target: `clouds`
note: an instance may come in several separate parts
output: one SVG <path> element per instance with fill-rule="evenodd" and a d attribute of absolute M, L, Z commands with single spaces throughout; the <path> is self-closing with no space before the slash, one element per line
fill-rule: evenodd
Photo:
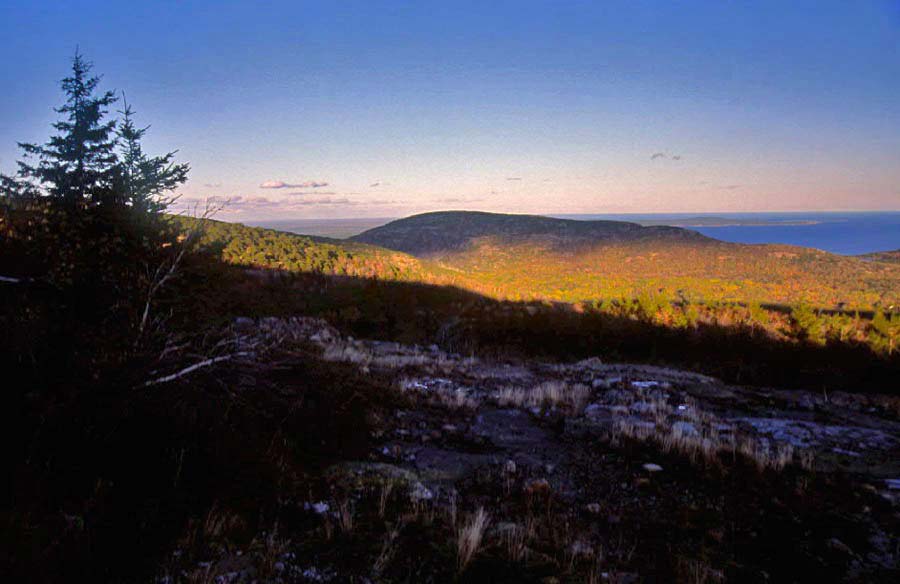
<path fill-rule="evenodd" d="M 520 177 L 508 177 L 504 180 L 509 181 L 521 181 L 524 180 Z"/>
<path fill-rule="evenodd" d="M 178 207 L 184 210 L 189 211 L 197 207 L 201 207 L 205 204 L 211 204 L 222 207 L 221 213 L 245 216 L 249 218 L 259 216 L 279 216 L 292 213 L 304 214 L 303 211 L 313 209 L 333 210 L 347 208 L 355 208 L 363 211 L 367 208 L 375 207 L 396 206 L 403 202 L 388 199 L 366 200 L 353 199 L 345 196 L 321 196 L 305 198 L 288 198 L 281 196 L 274 197 L 262 196 L 244 196 L 222 197 L 184 197 L 179 200 Z"/>
<path fill-rule="evenodd" d="M 265 189 L 295 189 L 320 188 L 329 186 L 329 182 L 317 181 L 308 181 L 297 183 L 289 183 L 278 180 L 267 180 L 260 184 L 258 188 Z"/>
<path fill-rule="evenodd" d="M 476 198 L 454 197 L 448 197 L 446 198 L 433 199 L 432 202 L 442 204 L 460 204 L 482 202 L 488 200 L 484 198 Z"/>
<path fill-rule="evenodd" d="M 665 152 L 655 152 L 650 156 L 650 160 L 653 161 L 661 159 L 669 159 L 675 161 L 680 161 L 683 157 L 680 155 L 670 155 Z"/>

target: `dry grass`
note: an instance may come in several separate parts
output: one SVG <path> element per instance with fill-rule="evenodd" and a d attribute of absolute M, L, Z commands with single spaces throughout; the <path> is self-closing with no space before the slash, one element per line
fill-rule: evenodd
<path fill-rule="evenodd" d="M 348 500 L 344 500 L 339 503 L 337 513 L 339 526 L 343 532 L 348 534 L 353 532 L 354 524 L 354 511 L 352 503 Z"/>
<path fill-rule="evenodd" d="M 373 565 L 373 571 L 375 576 L 380 576 L 385 569 L 394 557 L 398 547 L 396 542 L 402 527 L 398 526 L 388 530 L 385 534 L 382 542 L 382 546 L 379 554 Z"/>
<path fill-rule="evenodd" d="M 470 389 L 451 383 L 433 383 L 434 380 L 421 380 L 414 378 L 405 378 L 399 383 L 401 391 L 405 393 L 412 392 L 424 396 L 426 402 L 432 405 L 454 409 L 465 409 L 474 410 L 481 404 Z"/>
<path fill-rule="evenodd" d="M 715 569 L 705 562 L 698 560 L 679 557 L 676 565 L 678 582 L 686 584 L 708 584 L 721 582 L 725 581 L 724 573 L 720 570 Z"/>
<path fill-rule="evenodd" d="M 457 563 L 459 572 L 464 571 L 481 547 L 484 535 L 490 522 L 490 517 L 483 507 L 479 507 L 477 511 L 471 515 L 464 525 L 458 530 L 457 541 Z"/>
<path fill-rule="evenodd" d="M 258 569 L 261 576 L 266 577 L 276 574 L 275 565 L 279 560 L 289 549 L 291 543 L 289 539 L 280 537 L 277 522 L 270 532 L 264 533 L 261 539 L 254 542 L 251 546 L 259 549 L 259 560 Z"/>
<path fill-rule="evenodd" d="M 583 409 L 590 395 L 590 388 L 580 384 L 570 384 L 566 382 L 557 380 L 544 382 L 530 389 L 525 389 L 513 387 L 507 387 L 500 390 L 495 394 L 494 399 L 497 404 L 503 407 L 513 406 L 518 407 L 560 407 L 579 412 Z"/>
<path fill-rule="evenodd" d="M 433 393 L 429 400 L 432 404 L 444 406 L 453 409 L 466 409 L 475 410 L 479 405 L 479 401 L 471 396 L 464 390 L 458 388 L 451 390 L 439 390 Z"/>
<path fill-rule="evenodd" d="M 527 546 L 528 536 L 528 529 L 518 524 L 515 524 L 510 526 L 502 532 L 502 540 L 508 559 L 514 562 L 519 562 L 523 560 L 527 557 L 528 550 Z"/>
<path fill-rule="evenodd" d="M 621 437 L 654 442 L 667 452 L 677 452 L 688 457 L 693 461 L 718 462 L 722 454 L 741 455 L 752 461 L 761 470 L 769 469 L 780 470 L 791 464 L 797 464 L 806 469 L 813 468 L 813 453 L 809 450 L 799 450 L 788 444 L 779 444 L 753 434 L 741 433 L 736 426 L 702 409 L 692 399 L 676 406 L 670 404 L 666 395 L 658 390 L 646 391 L 642 390 L 634 393 L 630 399 L 611 408 L 614 417 L 612 425 L 611 436 L 614 441 Z"/>
<path fill-rule="evenodd" d="M 390 480 L 387 480 L 382 483 L 379 491 L 378 508 L 378 516 L 383 519 L 385 516 L 387 505 L 394 487 L 394 481 Z"/>

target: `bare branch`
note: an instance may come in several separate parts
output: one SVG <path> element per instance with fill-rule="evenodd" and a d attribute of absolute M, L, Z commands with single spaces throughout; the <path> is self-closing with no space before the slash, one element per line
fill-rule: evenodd
<path fill-rule="evenodd" d="M 175 373 L 147 381 L 138 387 L 147 387 L 173 381 L 200 369 L 206 367 L 241 356 L 249 356 L 251 353 L 247 351 L 243 351 L 235 353 L 207 359 L 194 364 L 183 369 Z"/>
<path fill-rule="evenodd" d="M 29 281 L 28 279 L 11 277 L 0 276 L 0 282 L 7 283 L 11 283 L 15 284 L 24 283 Z"/>
<path fill-rule="evenodd" d="M 204 211 L 199 217 L 195 216 L 197 223 L 196 228 L 188 230 L 175 256 L 170 260 L 164 261 L 157 267 L 148 287 L 141 319 L 138 325 L 138 331 L 133 346 L 138 346 L 144 335 L 148 324 L 152 304 L 156 295 L 176 274 L 185 255 L 202 233 L 203 222 L 213 216 L 223 208 L 224 204 L 219 204 L 208 198 Z"/>

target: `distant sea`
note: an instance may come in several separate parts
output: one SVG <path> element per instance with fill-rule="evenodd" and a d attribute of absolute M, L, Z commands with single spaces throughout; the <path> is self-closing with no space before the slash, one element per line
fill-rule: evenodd
<path fill-rule="evenodd" d="M 710 237 L 725 241 L 741 243 L 781 243 L 815 248 L 838 254 L 851 255 L 900 249 L 900 212 L 829 212 L 825 213 L 689 213 L 667 214 L 588 214 L 554 215 L 558 217 L 581 220 L 604 219 L 636 222 L 647 225 L 673 225 L 695 230 Z M 311 219 L 258 221 L 250 224 L 301 234 L 335 238 L 345 238 L 389 222 L 394 218 L 349 218 L 345 219 Z"/>
<path fill-rule="evenodd" d="M 339 239 L 347 238 L 372 228 L 381 226 L 397 218 L 337 218 L 335 219 L 303 219 L 247 221 L 246 224 L 299 234 Z"/>
<path fill-rule="evenodd" d="M 645 224 L 663 224 L 680 226 L 692 229 L 710 237 L 724 241 L 753 244 L 764 243 L 780 243 L 814 248 L 838 254 L 852 255 L 900 249 L 900 212 L 837 212 L 811 213 L 794 212 L 790 213 L 714 213 L 558 215 L 561 217 L 586 220 L 595 219 L 607 219 L 629 221 Z"/>

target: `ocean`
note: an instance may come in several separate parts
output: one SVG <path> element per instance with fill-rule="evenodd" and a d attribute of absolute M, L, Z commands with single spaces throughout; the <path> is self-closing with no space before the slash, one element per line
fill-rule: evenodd
<path fill-rule="evenodd" d="M 814 248 L 842 255 L 852 255 L 900 249 L 900 212 L 824 212 L 812 213 L 795 212 L 791 213 L 694 213 L 680 214 L 566 215 L 561 217 L 577 219 L 609 219 L 638 222 L 644 224 L 663 224 L 680 226 L 695 230 L 710 237 L 725 241 L 750 244 L 767 243 L 780 243 Z"/>
<path fill-rule="evenodd" d="M 558 217 L 581 220 L 602 219 L 628 221 L 649 225 L 671 225 L 685 227 L 720 240 L 741 243 L 781 243 L 815 248 L 837 254 L 852 255 L 900 249 L 900 211 L 894 212 L 740 213 L 619 214 L 584 214 L 554 215 Z M 250 222 L 254 225 L 309 235 L 337 238 L 345 238 L 388 222 L 393 218 L 348 218 L 344 219 L 305 219 Z"/>

